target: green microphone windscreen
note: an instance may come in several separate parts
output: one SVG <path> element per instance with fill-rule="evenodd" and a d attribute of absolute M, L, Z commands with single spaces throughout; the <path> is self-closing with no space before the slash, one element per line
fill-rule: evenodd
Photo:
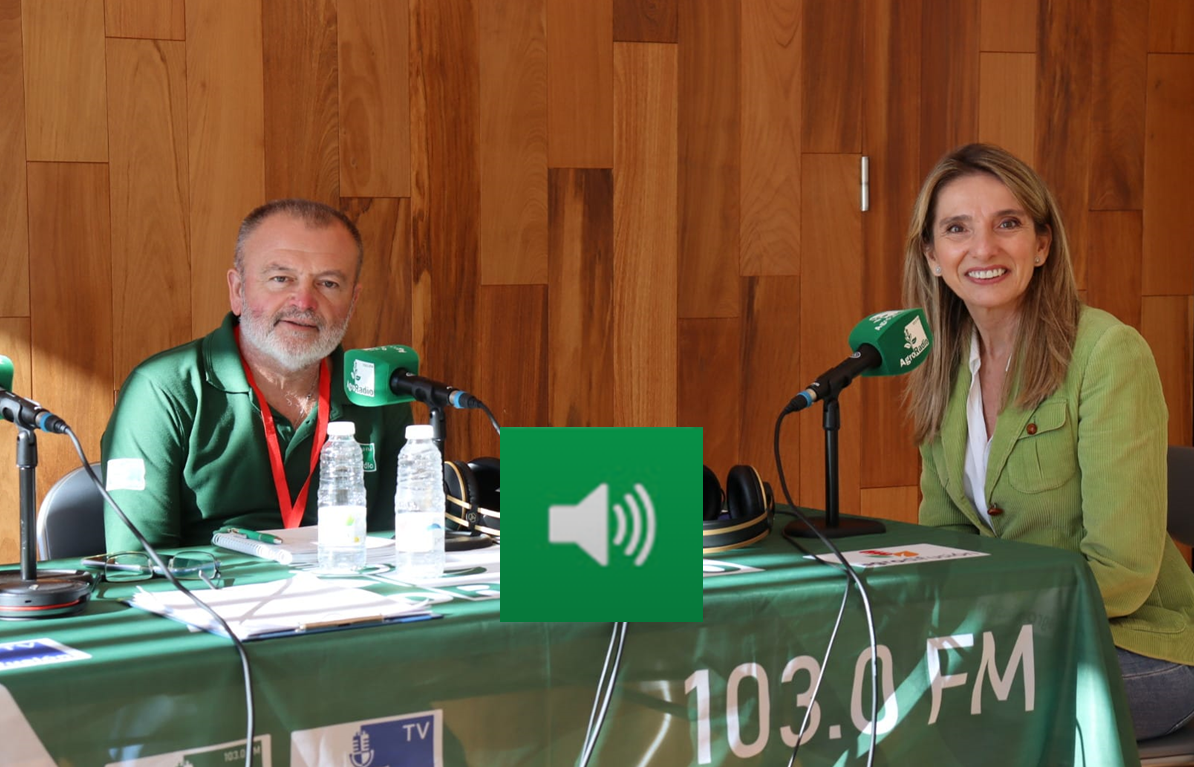
<path fill-rule="evenodd" d="M 14 367 L 11 359 L 4 355 L 0 355 L 0 389 L 11 390 L 14 373 Z"/>
<path fill-rule="evenodd" d="M 862 376 L 887 376 L 904 374 L 916 368 L 924 361 L 932 344 L 932 336 L 924 311 L 918 308 L 876 313 L 862 320 L 850 333 L 848 340 L 851 350 L 858 351 L 863 344 L 873 346 L 881 355 L 881 364 L 863 372 Z"/>
<path fill-rule="evenodd" d="M 390 384 L 393 373 L 402 368 L 413 374 L 417 374 L 419 366 L 419 355 L 409 347 L 401 345 L 387 345 L 372 348 L 348 350 L 344 356 L 344 380 L 345 392 L 350 402 L 360 406 L 372 407 L 414 401 L 414 397 L 394 394 Z"/>

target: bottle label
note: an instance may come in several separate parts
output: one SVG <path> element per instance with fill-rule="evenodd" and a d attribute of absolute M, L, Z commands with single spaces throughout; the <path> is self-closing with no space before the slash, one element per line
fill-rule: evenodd
<path fill-rule="evenodd" d="M 423 552 L 432 550 L 436 546 L 437 532 L 442 531 L 442 516 L 432 513 L 405 512 L 396 514 L 395 523 L 395 541 L 398 551 L 415 552 Z"/>
<path fill-rule="evenodd" d="M 318 538 L 320 546 L 350 546 L 363 544 L 366 533 L 366 506 L 325 506 L 319 508 L 318 523 Z"/>

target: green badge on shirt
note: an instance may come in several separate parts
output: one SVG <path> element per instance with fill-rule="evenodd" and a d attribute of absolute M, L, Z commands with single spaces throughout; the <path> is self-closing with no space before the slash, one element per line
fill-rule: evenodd
<path fill-rule="evenodd" d="M 502 551 L 502 621 L 640 621 L 665 622 L 702 620 L 702 430 L 698 428 L 506 428 L 501 437 Z"/>

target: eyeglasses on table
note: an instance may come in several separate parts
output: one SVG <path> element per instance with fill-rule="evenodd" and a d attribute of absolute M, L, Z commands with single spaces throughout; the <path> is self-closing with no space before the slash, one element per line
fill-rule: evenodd
<path fill-rule="evenodd" d="M 144 581 L 165 574 L 144 552 L 115 552 L 85 558 L 80 562 L 84 568 L 99 573 L 101 578 L 113 583 Z M 179 580 L 201 580 L 211 589 L 221 588 L 216 582 L 220 577 L 220 562 L 210 552 L 194 551 L 183 551 L 172 556 L 167 563 L 167 570 Z"/>

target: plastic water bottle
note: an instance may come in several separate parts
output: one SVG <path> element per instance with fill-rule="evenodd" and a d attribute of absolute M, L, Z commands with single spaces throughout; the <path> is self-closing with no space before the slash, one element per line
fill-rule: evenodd
<path fill-rule="evenodd" d="M 356 425 L 351 422 L 333 422 L 328 424 L 328 438 L 322 449 L 320 459 L 320 482 L 318 494 L 318 560 L 320 570 L 330 572 L 353 572 L 363 569 L 366 564 L 366 518 L 367 514 L 362 451 L 354 437 Z"/>
<path fill-rule="evenodd" d="M 434 434 L 431 424 L 408 425 L 406 432 L 406 442 L 399 454 L 395 503 L 395 523 L 396 573 L 402 580 L 413 582 L 442 577 L 445 559 L 444 534 L 445 495 L 443 484 L 443 459 L 433 440 Z"/>

